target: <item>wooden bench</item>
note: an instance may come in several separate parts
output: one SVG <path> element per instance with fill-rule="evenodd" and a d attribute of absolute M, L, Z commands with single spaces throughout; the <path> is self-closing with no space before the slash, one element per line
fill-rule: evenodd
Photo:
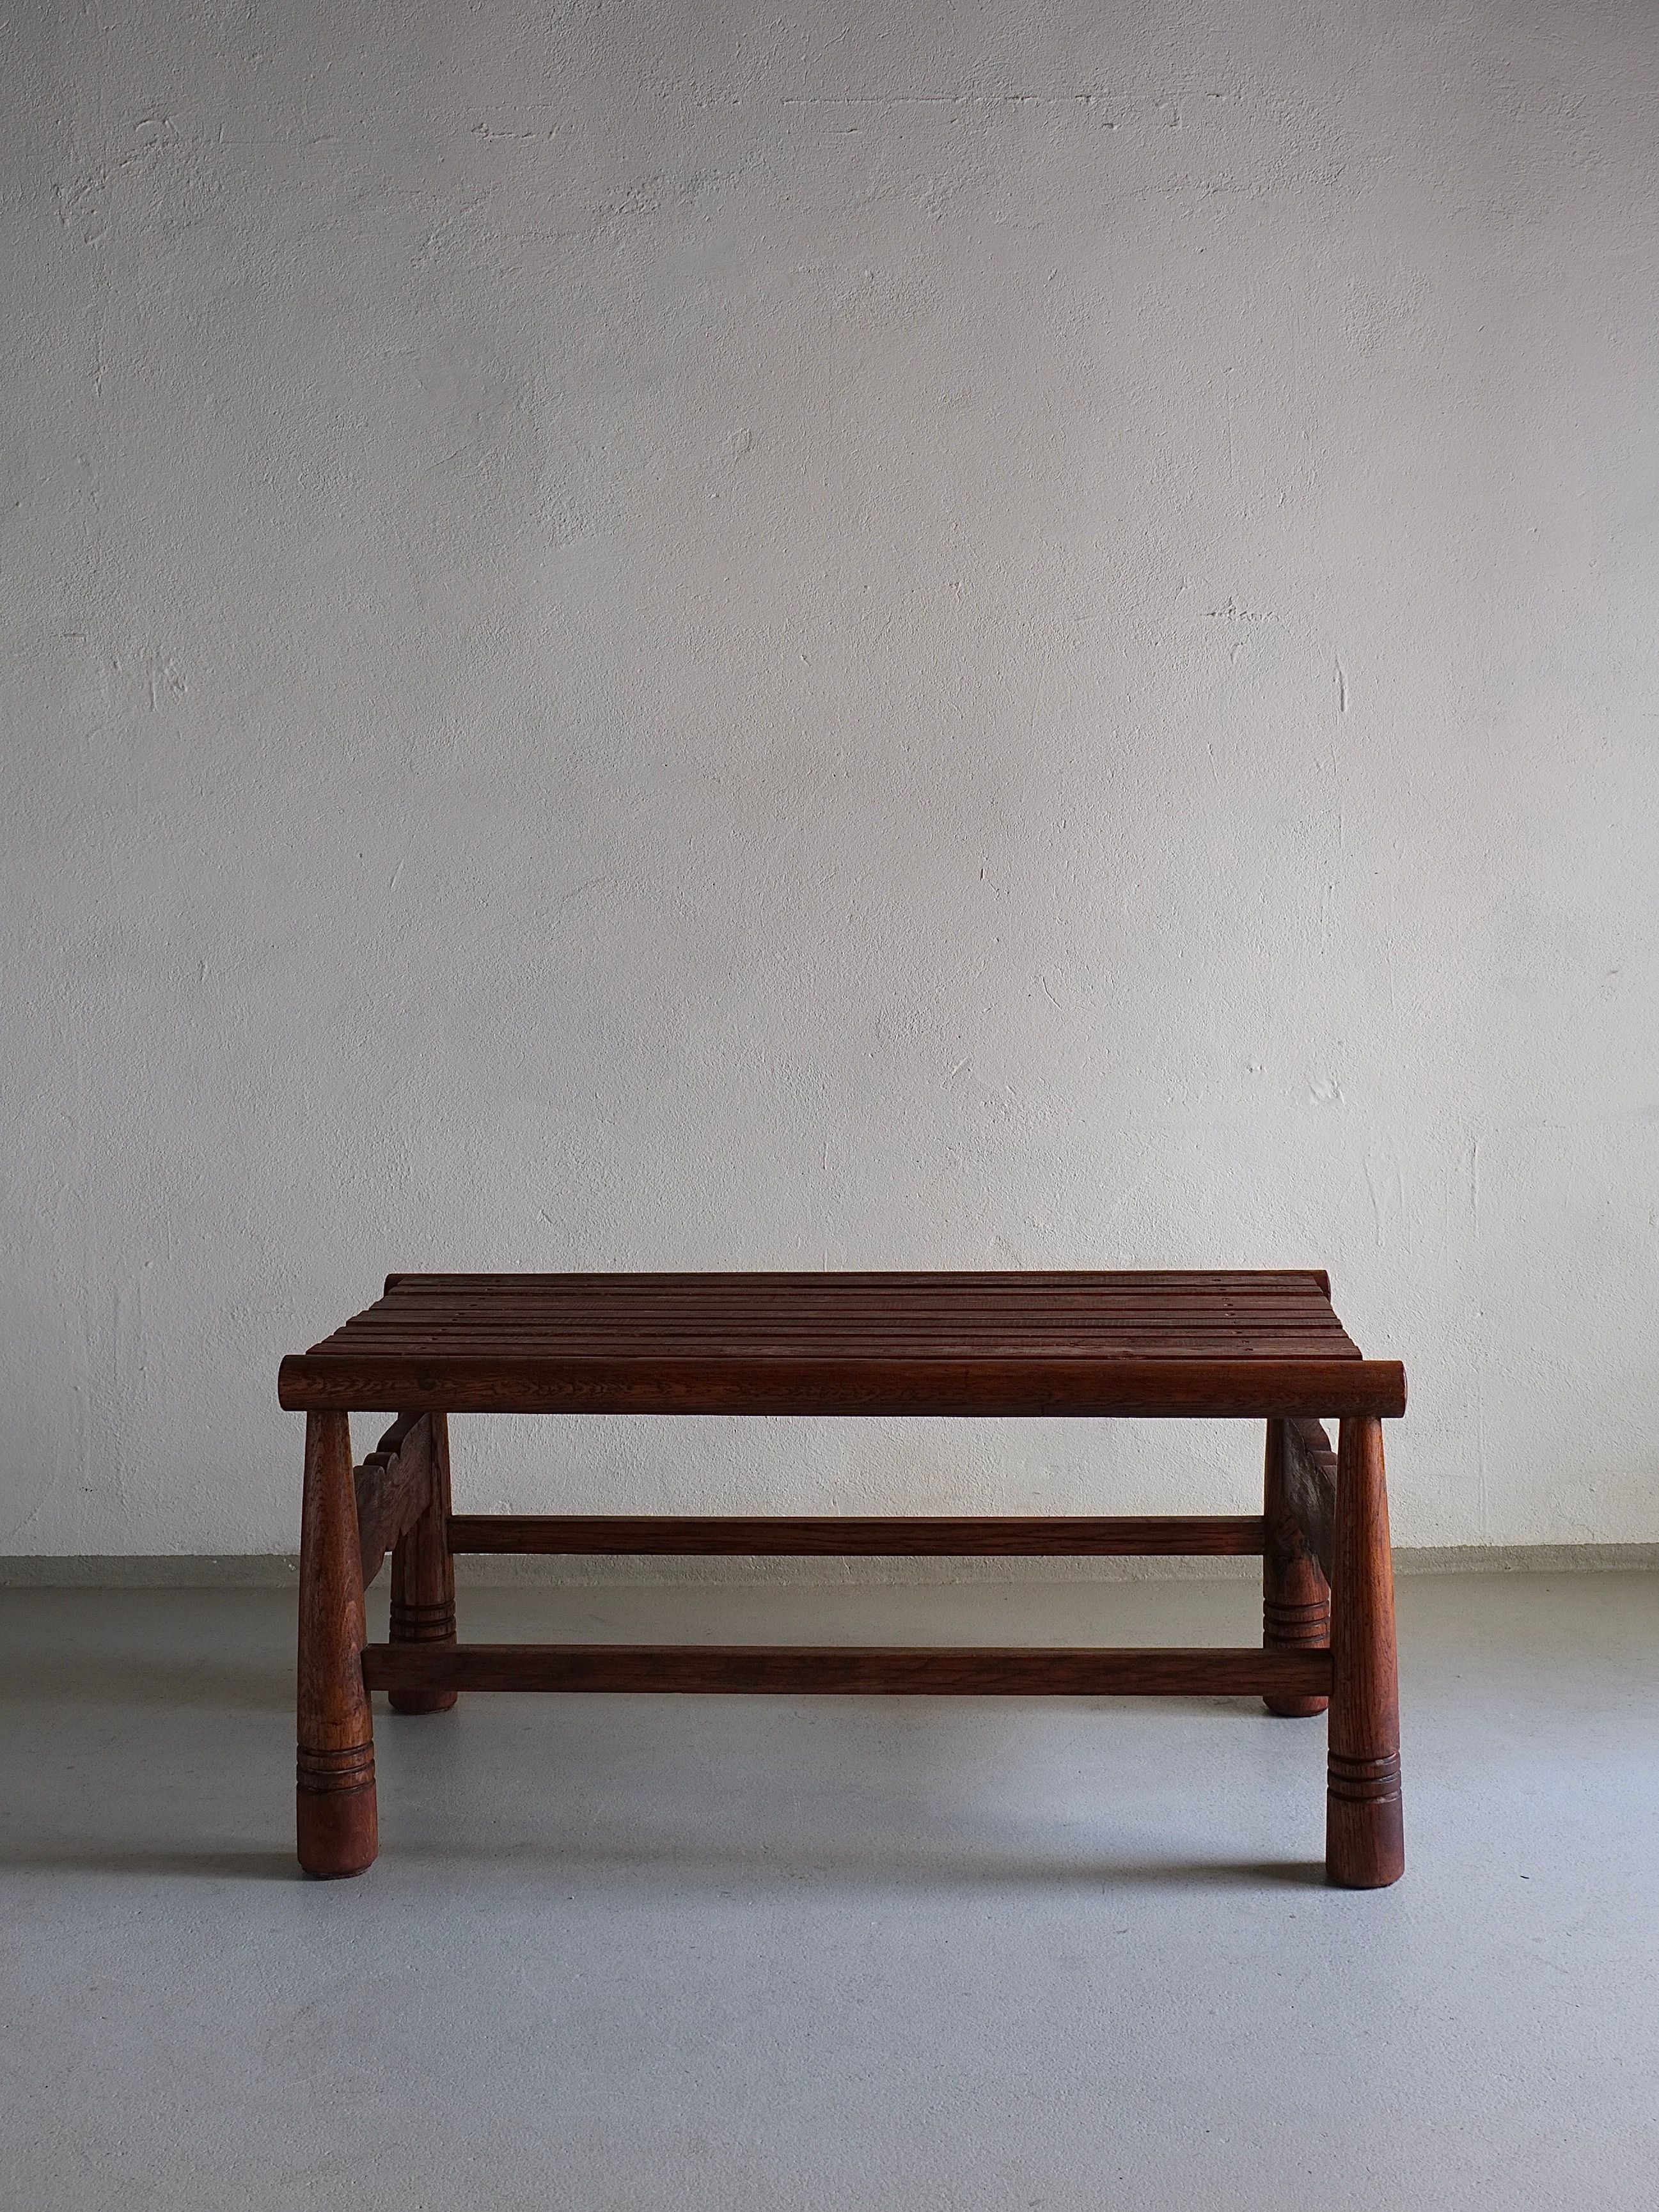
<path fill-rule="evenodd" d="M 378 1303 L 279 1370 L 280 1404 L 307 1414 L 301 1560 L 297 1801 L 300 1863 L 320 1877 L 360 1873 L 378 1850 L 370 1692 L 407 1715 L 446 1710 L 463 1690 L 1261 1697 L 1278 1716 L 1329 1715 L 1327 1867 L 1338 1885 L 1381 1887 L 1403 1872 L 1393 1591 L 1381 1422 L 1406 1406 L 1401 1365 L 1364 1358 L 1336 1319 L 1324 1273 L 1284 1272 L 646 1275 L 392 1275 Z M 447 1415 L 489 1412 L 1246 1417 L 1267 1423 L 1263 1512 L 1249 1516 L 926 1518 L 479 1516 L 452 1512 Z M 457 1641 L 453 1563 L 457 1553 L 859 1555 L 1261 1555 L 1264 1635 L 1260 1650 L 469 1645 Z M 367 1644 L 363 1590 L 391 1553 L 390 1641 Z M 398 1416 L 362 1466 L 353 1468 L 349 1412 L 397 1407 Z M 1320 1421 L 1341 1422 L 1334 1455 Z"/>

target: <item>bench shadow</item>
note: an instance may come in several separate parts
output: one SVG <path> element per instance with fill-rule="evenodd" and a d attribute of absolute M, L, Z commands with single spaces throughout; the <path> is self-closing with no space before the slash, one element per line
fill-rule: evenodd
<path fill-rule="evenodd" d="M 465 1870 L 485 1881 L 529 1875 L 556 1886 L 575 1871 L 646 1885 L 733 1895 L 807 1888 L 946 1885 L 953 1889 L 1047 1887 L 1085 1889 L 1322 1888 L 1327 1885 L 1324 1863 L 1098 1857 L 988 1850 L 807 1848 L 794 1853 L 694 1849 L 546 1842 L 505 1845 L 391 1842 L 384 1844 L 378 1869 L 383 1875 Z M 306 1883 L 291 1849 L 90 1844 L 65 1839 L 0 1845 L 0 1869 L 12 1872 L 191 1881 Z"/>
<path fill-rule="evenodd" d="M 732 1895 L 740 1888 L 760 1893 L 813 1887 L 946 1886 L 951 1888 L 1038 1887 L 1082 1889 L 1324 1888 L 1328 1883 L 1324 1861 L 1267 1861 L 1183 1857 L 1120 1856 L 966 1848 L 841 1847 L 806 1844 L 794 1852 L 712 1849 L 705 1843 L 680 1850 L 669 1844 L 534 1842 L 495 1844 L 384 1842 L 382 1857 L 411 1868 L 535 1875 L 553 1882 L 577 1869 L 604 1877 Z"/>

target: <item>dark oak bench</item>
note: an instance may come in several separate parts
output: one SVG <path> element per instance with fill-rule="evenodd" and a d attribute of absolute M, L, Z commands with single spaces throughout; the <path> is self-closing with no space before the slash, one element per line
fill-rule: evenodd
<path fill-rule="evenodd" d="M 370 1692 L 383 1689 L 403 1714 L 447 1710 L 462 1690 L 1260 1697 L 1279 1716 L 1329 1714 L 1327 1862 L 1331 1880 L 1349 1887 L 1387 1886 L 1403 1872 L 1393 1591 L 1381 1422 L 1405 1410 L 1403 1368 L 1364 1358 L 1336 1319 L 1322 1273 L 1233 1272 L 655 1275 L 392 1275 L 380 1302 L 280 1370 L 280 1403 L 307 1415 L 301 1563 L 297 1797 L 299 1861 L 314 1875 L 352 1875 L 372 1864 L 378 1846 Z M 447 1415 L 486 1412 L 1143 1416 L 1260 1418 L 1267 1433 L 1261 1516 L 862 1518 L 454 1515 L 451 1509 Z M 461 1644 L 457 1639 L 453 1563 L 456 1553 L 860 1555 L 1261 1555 L 1264 1635 L 1261 1649 L 1127 1650 Z M 379 1407 L 402 1409 L 374 1452 L 354 1469 L 348 1415 Z M 390 1641 L 367 1644 L 363 1592 L 391 1553 Z M 1334 1454 L 1322 1420 L 1341 1422 Z"/>

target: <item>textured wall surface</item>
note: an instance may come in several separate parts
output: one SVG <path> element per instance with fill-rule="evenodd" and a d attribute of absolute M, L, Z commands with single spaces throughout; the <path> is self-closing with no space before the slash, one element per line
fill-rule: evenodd
<path fill-rule="evenodd" d="M 1659 17 L 1647 0 L 1053 4 L 222 5 L 32 3 L 0 28 L 0 786 L 5 848 L 0 1552 L 288 1549 L 295 1536 L 301 1425 L 274 1407 L 275 1363 L 368 1299 L 390 1266 L 1328 1264 L 1359 1340 L 1408 1362 L 1413 1410 L 1393 1441 L 1395 1535 L 1413 1544 L 1659 1536 Z M 465 1430 L 457 1484 L 481 1505 L 1213 1508 L 1252 1492 L 1257 1442 L 1242 1431 L 707 1423 Z"/>

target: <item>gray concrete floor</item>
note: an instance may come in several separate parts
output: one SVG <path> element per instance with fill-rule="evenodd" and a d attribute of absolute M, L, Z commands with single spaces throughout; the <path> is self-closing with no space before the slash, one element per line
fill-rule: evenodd
<path fill-rule="evenodd" d="M 268 1591 L 0 1591 L 4 1690 L 0 1866 L 0 2204 L 22 2211 L 321 2206 L 836 2212 L 835 2208 L 1229 2209 L 1643 2207 L 1659 2201 L 1659 1577 L 1614 1575 L 1413 1578 L 1401 1585 L 1409 1872 L 1391 1893 L 1335 1893 L 1321 1882 L 1323 1729 L 1231 1703 L 472 1698 L 435 1719 L 378 1718 L 383 1857 L 357 1882 L 307 1884 L 290 1862 L 292 1599 Z M 465 1601 L 471 1636 L 1162 1642 L 1250 1640 L 1255 1596 L 1243 1583 L 1045 1584 L 1018 1589 L 483 1591 Z"/>

